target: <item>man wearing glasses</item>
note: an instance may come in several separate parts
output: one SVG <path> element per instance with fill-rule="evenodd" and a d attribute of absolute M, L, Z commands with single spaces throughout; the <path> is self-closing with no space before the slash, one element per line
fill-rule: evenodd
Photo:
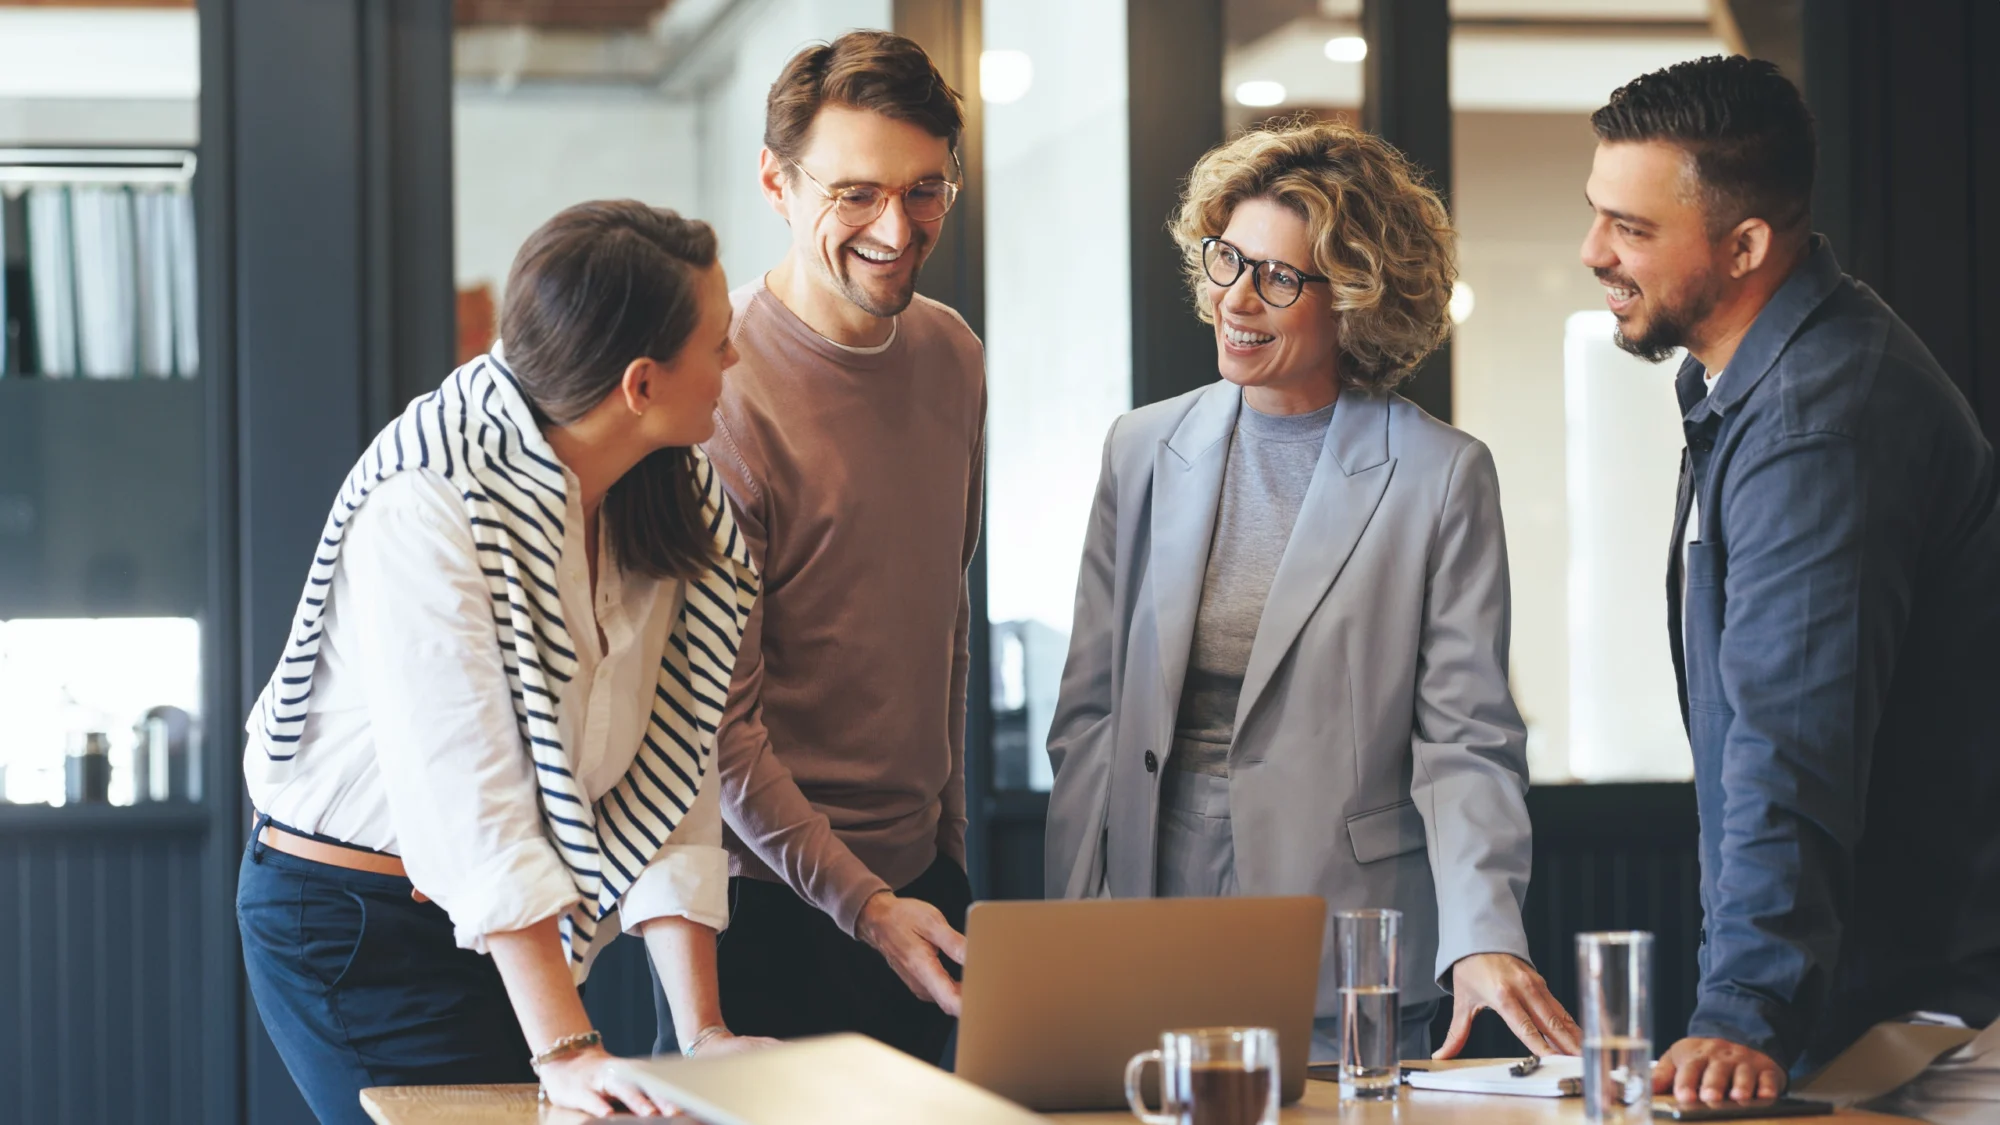
<path fill-rule="evenodd" d="M 718 745 L 733 914 L 717 953 L 724 1017 L 735 1033 L 784 1037 L 860 1031 L 931 1062 L 939 1060 L 959 1009 L 959 987 L 941 957 L 962 964 L 964 915 L 971 896 L 965 870 L 963 748 L 970 612 L 965 577 L 976 544 L 981 504 L 985 398 L 981 344 L 954 310 L 914 294 L 918 274 L 957 195 L 961 102 L 916 43 L 885 32 L 855 32 L 795 55 L 770 91 L 759 185 L 793 232 L 789 254 L 770 273 L 733 293 L 738 364 L 726 385 L 707 452 L 722 475 L 763 575 L 764 592 L 745 632 Z M 662 1051 L 676 1047 L 663 994 L 656 988 Z"/>

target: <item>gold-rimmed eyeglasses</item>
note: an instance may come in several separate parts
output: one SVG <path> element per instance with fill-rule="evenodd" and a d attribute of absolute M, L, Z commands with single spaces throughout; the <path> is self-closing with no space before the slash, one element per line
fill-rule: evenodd
<path fill-rule="evenodd" d="M 1252 285 L 1259 297 L 1273 308 L 1288 308 L 1300 298 L 1305 283 L 1330 281 L 1329 277 L 1305 272 L 1276 259 L 1256 260 L 1248 259 L 1240 248 L 1216 235 L 1202 238 L 1203 263 L 1206 274 L 1213 283 L 1225 289 L 1233 285 L 1247 269 L 1252 270 Z"/>
<path fill-rule="evenodd" d="M 836 219 L 847 226 L 860 227 L 872 223 L 884 212 L 891 197 L 902 196 L 908 219 L 918 222 L 928 222 L 940 219 L 951 209 L 959 189 L 958 183 L 944 179 L 924 179 L 901 189 L 892 189 L 872 184 L 851 184 L 837 190 L 829 189 L 796 161 L 791 161 L 795 169 L 833 206 Z"/>

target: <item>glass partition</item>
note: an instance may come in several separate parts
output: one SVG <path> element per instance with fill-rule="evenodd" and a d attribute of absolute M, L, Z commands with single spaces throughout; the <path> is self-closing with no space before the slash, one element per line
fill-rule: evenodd
<path fill-rule="evenodd" d="M 537 226 L 566 206 L 595 198 L 632 198 L 708 221 L 718 229 L 721 259 L 732 286 L 741 286 L 777 263 L 790 245 L 788 231 L 757 190 L 756 178 L 767 91 L 787 59 L 804 45 L 858 28 L 891 26 L 891 0 L 690 0 L 579 5 L 522 5 L 504 0 L 463 0 L 456 6 L 454 124 L 456 270 L 461 360 L 490 347 L 507 271 L 520 244 Z"/>
<path fill-rule="evenodd" d="M 1364 95 L 1363 68 L 1369 47 L 1361 32 L 1361 0 L 1223 0 L 1226 38 L 1222 95 L 1228 132 L 1276 117 L 1336 118 L 1359 124 Z"/>
<path fill-rule="evenodd" d="M 1078 570 L 1106 434 L 1113 419 L 1131 406 L 1131 303 L 1127 146 L 1127 85 L 1123 51 L 1103 48 L 1126 40 L 1126 0 L 1016 0 L 985 5 L 981 84 L 985 110 L 986 266 L 986 346 L 989 392 L 986 545 L 993 701 L 993 787 L 1002 790 L 1046 790 L 1053 783 L 1045 746 L 1069 639 Z"/>
<path fill-rule="evenodd" d="M 1668 648 L 1664 579 L 1682 436 L 1671 383 L 1676 360 L 1653 366 L 1615 349 L 1601 287 L 1578 257 L 1591 215 L 1582 195 L 1596 144 L 1587 118 L 1618 86 L 1646 72 L 1703 55 L 1749 51 L 1795 66 L 1797 17 L 1755 25 L 1759 37 L 1748 43 L 1730 12 L 1746 6 L 1697 0 L 1455 0 L 1451 52 L 1455 174 L 1454 211 L 1460 234 L 1461 295 L 1454 351 L 1454 422 L 1491 446 L 1501 479 L 1513 585 L 1513 687 L 1528 723 L 1531 770 L 1536 781 L 1681 780 L 1692 775 Z"/>
<path fill-rule="evenodd" d="M 198 330 L 195 203 L 190 188 L 198 167 L 198 15 L 189 8 L 0 7 L 0 803 L 27 805 L 126 804 L 200 799 L 202 636 L 207 614 L 206 446 Z"/>

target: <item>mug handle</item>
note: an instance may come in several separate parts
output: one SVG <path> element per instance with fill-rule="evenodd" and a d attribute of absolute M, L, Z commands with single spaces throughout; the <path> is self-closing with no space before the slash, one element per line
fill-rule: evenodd
<path fill-rule="evenodd" d="M 1125 1092 L 1130 1110 L 1144 1125 L 1179 1125 L 1178 1118 L 1167 1113 L 1152 1113 L 1145 1108 L 1140 1088 L 1144 1068 L 1149 1063 L 1163 1065 L 1161 1049 L 1154 1049 L 1133 1056 L 1128 1062 L 1125 1072 Z M 1163 1095 L 1162 1109 L 1166 1108 Z"/>

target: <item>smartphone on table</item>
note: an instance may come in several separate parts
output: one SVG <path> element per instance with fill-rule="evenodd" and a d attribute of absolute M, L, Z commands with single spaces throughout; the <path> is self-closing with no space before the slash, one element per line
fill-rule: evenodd
<path fill-rule="evenodd" d="M 1654 1100 L 1653 1109 L 1656 1118 L 1675 1121 L 1698 1122 L 1828 1115 L 1834 1111 L 1831 1104 L 1790 1097 L 1743 1101 L 1728 1101 L 1716 1104 L 1703 1102 L 1685 1103 L 1669 1100 Z"/>

